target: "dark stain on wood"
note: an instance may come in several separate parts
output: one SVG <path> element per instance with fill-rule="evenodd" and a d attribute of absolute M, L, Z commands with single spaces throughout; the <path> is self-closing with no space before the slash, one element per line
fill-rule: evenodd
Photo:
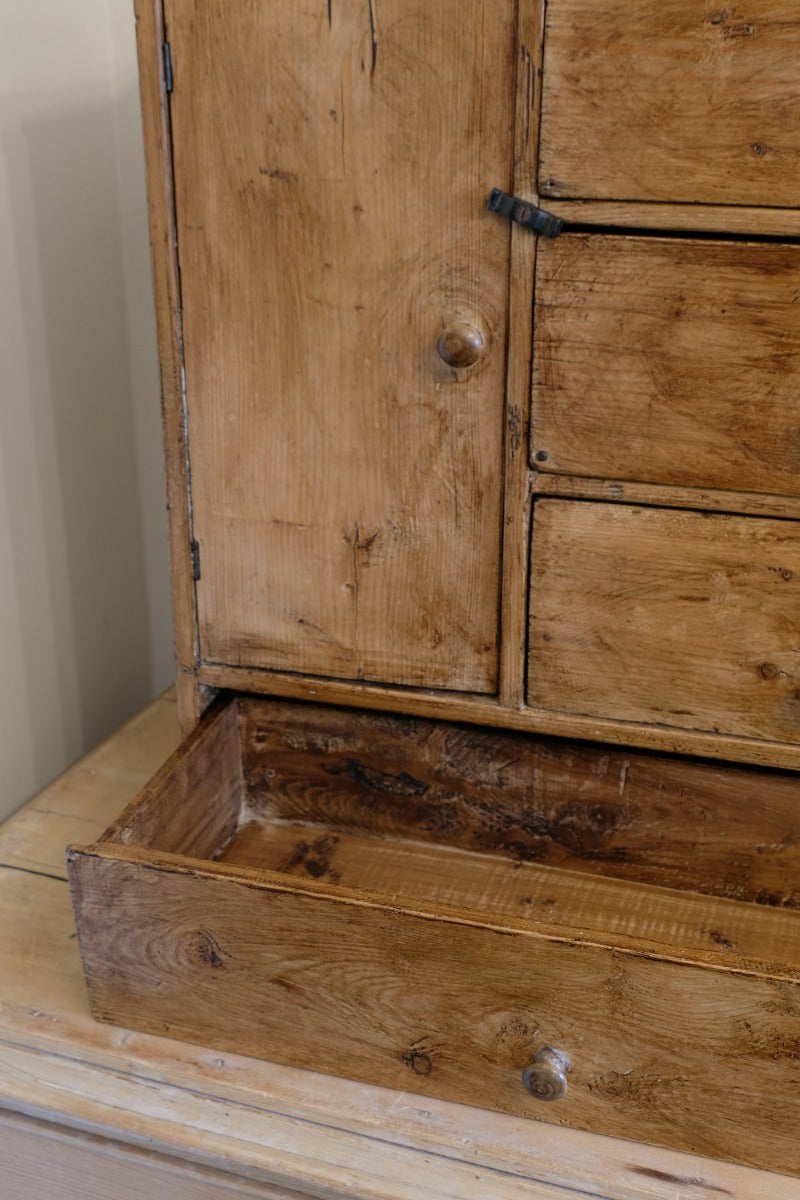
<path fill-rule="evenodd" d="M 300 868 L 309 876 L 316 879 L 324 877 L 331 882 L 338 882 L 339 875 L 332 865 L 332 856 L 339 839 L 334 835 L 324 835 L 311 842 L 299 841 L 292 854 L 282 870 L 290 874 Z"/>
<path fill-rule="evenodd" d="M 708 1182 L 700 1177 L 692 1176 L 681 1176 L 655 1168 L 629 1164 L 629 1169 L 635 1174 L 651 1179 L 681 1187 L 692 1187 L 701 1189 L 710 1193 L 729 1196 L 734 1195 L 728 1189 Z"/>
<path fill-rule="evenodd" d="M 224 968 L 225 962 L 221 949 L 218 943 L 211 933 L 206 930 L 200 930 L 197 935 L 196 950 L 196 956 L 200 963 L 213 969 Z"/>
<path fill-rule="evenodd" d="M 245 805 L 253 819 L 277 819 L 323 827 L 332 835 L 348 832 L 377 837 L 402 837 L 498 855 L 515 861 L 574 867 L 591 873 L 705 893 L 776 907 L 799 908 L 800 834 L 798 779 L 789 772 L 729 765 L 484 728 L 349 709 L 320 709 L 304 703 L 243 698 L 239 703 Z M 305 842 L 289 868 L 320 876 L 331 871 L 330 852 Z"/>

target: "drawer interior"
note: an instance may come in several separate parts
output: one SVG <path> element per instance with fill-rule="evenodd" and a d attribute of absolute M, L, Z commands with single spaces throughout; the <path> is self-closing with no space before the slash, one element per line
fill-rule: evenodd
<path fill-rule="evenodd" d="M 435 721 L 257 697 L 238 697 L 219 705 L 107 834 L 104 840 L 344 890 L 391 896 L 395 902 L 427 902 L 489 915 L 502 914 L 680 944 L 685 949 L 721 949 L 749 957 L 790 962 L 796 953 L 798 927 L 785 911 L 800 908 L 800 824 L 797 779 L 789 772 L 721 764 Z"/>

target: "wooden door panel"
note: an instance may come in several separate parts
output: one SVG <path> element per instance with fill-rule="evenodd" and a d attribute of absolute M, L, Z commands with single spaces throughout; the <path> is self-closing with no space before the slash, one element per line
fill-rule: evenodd
<path fill-rule="evenodd" d="M 534 523 L 528 696 L 532 706 L 614 719 L 797 742 L 800 737 L 800 531 L 789 521 L 594 503 L 542 500 L 535 505 Z"/>
<path fill-rule="evenodd" d="M 201 657 L 209 661 L 397 683 L 491 692 L 496 689 L 505 349 L 510 230 L 483 208 L 489 187 L 511 179 L 513 127 L 514 5 L 503 5 L 487 20 L 480 0 L 345 2 L 288 5 L 170 0 L 166 11 L 175 80 L 172 107 L 179 251 L 182 279 L 193 518 L 202 571 L 197 590 Z M 440 334 L 459 325 L 482 334 L 483 353 L 469 369 L 447 366 L 436 352 Z"/>
<path fill-rule="evenodd" d="M 800 424 L 796 381 L 800 364 L 800 248 L 792 245 L 630 236 L 566 235 L 538 247 L 534 342 L 534 418 L 533 463 L 539 470 L 604 478 L 793 495 L 800 493 Z"/>
<path fill-rule="evenodd" d="M 795 207 L 800 201 L 800 103 L 797 86 L 797 47 L 800 36 L 800 11 L 783 0 L 751 0 L 737 5 L 681 0 L 548 0 L 543 82 L 540 171 L 540 191 L 543 196 L 631 200 L 660 200 Z"/>

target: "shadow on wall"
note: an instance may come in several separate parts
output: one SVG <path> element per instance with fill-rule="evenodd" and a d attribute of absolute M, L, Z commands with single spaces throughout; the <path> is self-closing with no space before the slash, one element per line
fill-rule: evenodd
<path fill-rule="evenodd" d="M 8 483 L 13 559 L 36 774 L 41 780 L 52 776 L 52 730 L 41 715 L 59 710 L 63 733 L 61 768 L 110 731 L 152 694 L 151 639 L 140 484 L 137 472 L 137 428 L 120 230 L 122 208 L 115 155 L 116 105 L 139 104 L 134 93 L 76 101 L 73 93 L 36 98 L 35 115 L 22 116 L 16 128 L 2 135 L 8 163 L 12 220 L 28 381 L 27 394 L 13 394 L 0 407 L 0 474 Z M 163 510 L 163 491 L 156 501 Z"/>

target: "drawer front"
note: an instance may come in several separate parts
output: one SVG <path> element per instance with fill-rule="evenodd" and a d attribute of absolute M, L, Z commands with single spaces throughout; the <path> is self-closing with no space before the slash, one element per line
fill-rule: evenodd
<path fill-rule="evenodd" d="M 540 170 L 541 195 L 626 200 L 662 200 L 792 207 L 800 203 L 800 114 L 797 97 L 797 64 L 800 45 L 800 11 L 783 0 L 755 0 L 743 5 L 701 4 L 694 0 L 652 0 L 632 6 L 629 0 L 548 0 L 544 59 Z"/>
<path fill-rule="evenodd" d="M 83 948 L 96 1017 L 229 1050 L 457 1101 L 704 1154 L 800 1173 L 800 1146 L 790 1132 L 800 1124 L 800 1070 L 796 1014 L 800 1009 L 800 983 L 727 969 L 716 952 L 713 967 L 678 960 L 687 956 L 649 939 L 644 947 L 591 934 L 607 914 L 600 908 L 583 932 L 543 933 L 532 920 L 482 919 L 473 909 L 441 913 L 416 902 L 411 912 L 396 898 L 359 893 L 348 900 L 273 887 L 263 879 L 212 878 L 213 868 L 181 872 L 88 856 L 72 866 Z M 570 1065 L 541 1059 L 531 1096 L 523 1083 L 523 1071 L 546 1049 L 562 1052 Z M 705 897 L 688 899 L 701 916 Z"/>
<path fill-rule="evenodd" d="M 790 521 L 542 499 L 534 510 L 528 697 L 532 706 L 593 716 L 793 742 L 800 739 L 800 530 Z"/>
<path fill-rule="evenodd" d="M 603 478 L 800 495 L 800 417 L 796 398 L 800 349 L 800 248 L 791 245 L 630 236 L 566 235 L 553 242 L 542 242 L 538 250 L 534 347 L 534 417 L 533 464 L 540 470 Z"/>

